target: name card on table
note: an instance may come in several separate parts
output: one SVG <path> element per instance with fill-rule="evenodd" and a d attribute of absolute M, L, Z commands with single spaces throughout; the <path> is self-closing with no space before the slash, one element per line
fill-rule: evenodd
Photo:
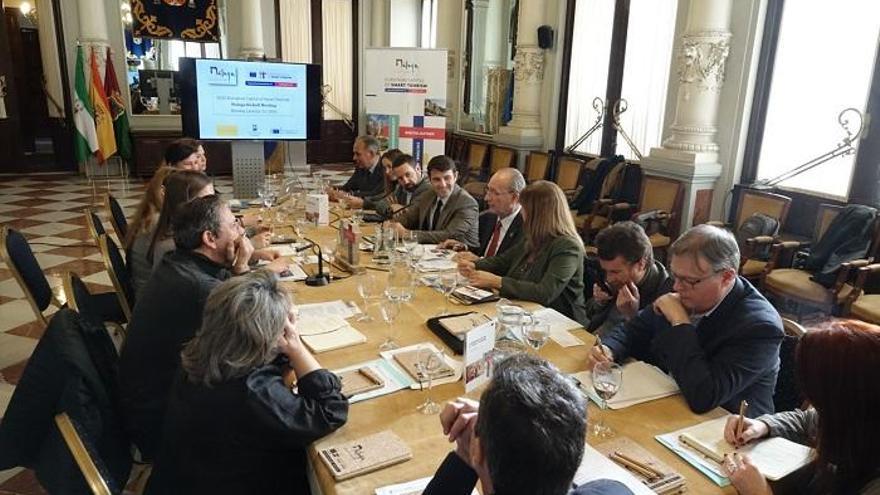
<path fill-rule="evenodd" d="M 492 352 L 495 346 L 495 319 L 484 324 L 474 328 L 465 334 L 464 354 L 465 372 L 465 391 L 468 393 L 485 384 L 492 378 Z"/>
<path fill-rule="evenodd" d="M 306 201 L 306 208 L 305 213 L 306 219 L 310 222 L 320 226 L 325 226 L 329 225 L 329 197 L 325 194 L 308 194 Z"/>

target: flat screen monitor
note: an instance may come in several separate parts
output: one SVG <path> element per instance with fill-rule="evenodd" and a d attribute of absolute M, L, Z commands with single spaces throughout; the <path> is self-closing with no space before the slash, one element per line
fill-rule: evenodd
<path fill-rule="evenodd" d="M 321 69 L 319 65 L 252 61 L 180 58 L 178 80 L 180 93 L 183 130 L 186 135 L 206 140 L 302 140 L 319 139 L 321 112 Z"/>

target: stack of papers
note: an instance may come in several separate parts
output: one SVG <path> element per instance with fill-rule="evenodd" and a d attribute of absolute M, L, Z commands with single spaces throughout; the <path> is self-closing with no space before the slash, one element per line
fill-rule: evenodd
<path fill-rule="evenodd" d="M 623 365 L 623 376 L 620 388 L 617 394 L 607 402 L 600 398 L 593 388 L 591 375 L 589 371 L 577 373 L 573 375 L 581 384 L 581 388 L 591 400 L 601 407 L 613 409 L 622 409 L 634 405 L 674 395 L 679 393 L 679 388 L 674 380 L 654 366 L 641 361 L 633 361 Z"/>
<path fill-rule="evenodd" d="M 725 441 L 722 434 L 728 417 L 722 417 L 673 432 L 657 436 L 656 439 L 703 473 L 719 486 L 727 486 L 730 482 L 723 474 L 720 464 L 699 450 L 712 452 L 712 457 L 723 458 L 724 454 L 736 452 L 750 457 L 751 461 L 768 480 L 775 481 L 789 474 L 811 462 L 813 458 L 813 450 L 807 446 L 801 445 L 779 437 L 768 438 L 736 448 Z M 687 443 L 700 445 L 698 450 Z M 680 439 L 686 437 L 685 443 Z"/>
<path fill-rule="evenodd" d="M 438 272 L 456 270 L 458 264 L 450 259 L 442 258 L 422 258 L 416 265 L 418 271 L 422 273 Z"/>
<path fill-rule="evenodd" d="M 589 445 L 585 445 L 584 454 L 579 468 L 575 475 L 573 482 L 579 486 L 591 481 L 601 479 L 609 479 L 618 481 L 626 486 L 636 495 L 656 495 L 653 491 L 646 486 L 637 478 L 632 474 Z"/>

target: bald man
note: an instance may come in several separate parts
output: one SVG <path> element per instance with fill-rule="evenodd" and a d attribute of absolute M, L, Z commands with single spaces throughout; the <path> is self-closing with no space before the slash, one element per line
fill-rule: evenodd
<path fill-rule="evenodd" d="M 520 171 L 514 168 L 503 168 L 495 173 L 490 179 L 487 186 L 485 197 L 488 208 L 480 214 L 478 227 L 479 241 L 479 246 L 466 246 L 461 242 L 453 240 L 447 240 L 440 244 L 442 248 L 455 249 L 469 252 L 460 254 L 458 258 L 473 259 L 484 257 L 495 256 L 516 245 L 523 238 L 522 225 L 521 206 L 519 202 L 520 193 L 526 187 L 526 182 Z"/>

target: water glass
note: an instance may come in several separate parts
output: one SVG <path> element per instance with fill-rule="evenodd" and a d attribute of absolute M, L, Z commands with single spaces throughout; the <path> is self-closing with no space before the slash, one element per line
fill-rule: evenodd
<path fill-rule="evenodd" d="M 438 352 L 427 346 L 421 346 L 418 351 L 418 360 L 416 364 L 419 382 L 421 390 L 425 391 L 425 382 L 427 382 L 427 390 L 425 396 L 425 401 L 415 408 L 426 415 L 432 415 L 440 413 L 440 405 L 431 398 L 431 390 L 433 386 L 434 375 L 441 369 L 445 360 L 442 352 Z"/>
<path fill-rule="evenodd" d="M 445 316 L 450 314 L 449 307 L 449 300 L 451 295 L 458 286 L 459 278 L 458 272 L 455 270 L 449 270 L 451 271 L 442 272 L 439 277 L 439 285 L 444 294 L 445 302 L 443 311 L 437 315 L 439 316 Z"/>
<path fill-rule="evenodd" d="M 364 306 L 363 310 L 357 320 L 359 322 L 370 322 L 374 319 L 370 315 L 368 309 L 372 301 L 376 299 L 380 296 L 380 290 L 377 279 L 370 273 L 364 273 L 358 277 L 358 292 L 363 301 Z"/>
<path fill-rule="evenodd" d="M 400 312 L 400 301 L 392 297 L 387 297 L 380 302 L 380 313 L 383 319 L 388 325 L 388 329 L 386 339 L 379 347 L 379 351 L 387 351 L 396 349 L 399 347 L 396 341 L 396 335 L 394 326 L 394 322 Z"/>
<path fill-rule="evenodd" d="M 540 349 L 545 345 L 550 335 L 550 325 L 534 318 L 530 318 L 529 323 L 524 323 L 522 327 L 523 331 L 523 336 L 527 344 L 535 350 L 536 354 L 540 354 Z"/>

